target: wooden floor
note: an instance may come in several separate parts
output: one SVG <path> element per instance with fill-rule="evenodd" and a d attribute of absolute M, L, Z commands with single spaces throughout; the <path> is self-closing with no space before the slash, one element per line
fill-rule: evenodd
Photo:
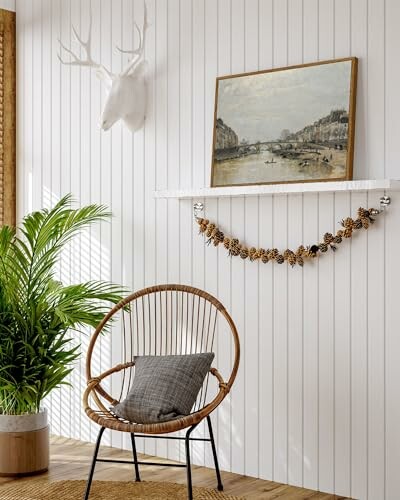
<path fill-rule="evenodd" d="M 251 478 L 235 474 L 223 472 L 222 477 L 224 485 L 224 491 L 228 494 L 240 496 L 249 499 L 267 499 L 292 500 L 303 499 L 322 500 L 345 499 L 338 496 Z M 48 473 L 28 479 L 34 481 L 38 478 L 46 478 L 50 481 L 70 479 L 86 479 L 93 450 L 93 445 L 63 438 L 53 438 L 51 442 L 51 465 Z M 163 467 L 148 466 L 141 469 L 142 480 L 162 481 L 172 481 L 178 483 L 186 483 L 186 469 Z M 96 467 L 95 479 L 108 480 L 130 480 L 133 476 L 133 465 L 128 465 L 98 463 Z M 193 472 L 194 485 L 212 488 L 215 487 L 215 470 L 193 466 Z M 112 458 L 131 459 L 130 453 L 107 447 L 102 447 L 101 453 Z M 0 484 L 6 482 L 19 480 L 8 478 L 0 478 Z M 140 458 L 147 459 L 147 455 Z M 152 458 L 152 462 L 159 460 Z"/>

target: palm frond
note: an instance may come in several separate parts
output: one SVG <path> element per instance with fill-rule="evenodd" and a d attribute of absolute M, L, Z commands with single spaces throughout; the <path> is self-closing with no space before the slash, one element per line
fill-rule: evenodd
<path fill-rule="evenodd" d="M 63 249 L 80 232 L 94 223 L 107 220 L 111 215 L 103 205 L 90 205 L 76 209 L 71 208 L 72 198 L 67 194 L 50 210 L 45 209 L 31 213 L 24 218 L 18 231 L 4 225 L 0 230 L 0 413 L 22 413 L 26 411 L 37 411 L 43 398 L 52 390 L 67 382 L 66 378 L 72 369 L 71 365 L 79 355 L 79 345 L 72 341 L 74 331 L 97 326 L 112 303 L 119 302 L 124 291 L 121 287 L 107 282 L 93 281 L 65 286 L 55 279 L 56 267 Z"/>

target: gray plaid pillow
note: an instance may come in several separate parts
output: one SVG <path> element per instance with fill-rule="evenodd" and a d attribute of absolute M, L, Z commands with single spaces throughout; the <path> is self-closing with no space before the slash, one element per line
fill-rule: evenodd
<path fill-rule="evenodd" d="M 113 412 L 118 416 L 135 423 L 157 423 L 171 420 L 180 416 L 189 414 L 194 404 L 205 377 L 209 371 L 214 357 L 214 353 L 199 353 L 201 354 L 156 356 L 135 356 L 135 375 L 134 380 L 126 399 L 112 408 Z"/>

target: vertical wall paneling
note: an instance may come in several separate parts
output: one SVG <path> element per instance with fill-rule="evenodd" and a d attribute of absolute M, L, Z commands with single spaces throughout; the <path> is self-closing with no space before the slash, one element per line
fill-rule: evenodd
<path fill-rule="evenodd" d="M 368 458 L 367 467 L 367 476 L 368 480 L 367 489 L 369 498 L 375 498 L 384 497 L 385 485 L 385 389 L 385 366 L 385 331 L 382 327 L 385 323 L 385 237 L 373 238 L 367 233 L 367 278 L 368 282 L 367 313 L 367 354 L 368 358 L 367 401 L 367 427 Z M 376 196 L 382 196 L 384 192 L 368 195 L 368 207 L 375 202 Z M 385 231 L 385 220 L 379 220 L 375 223 L 380 225 L 383 234 Z"/>
<path fill-rule="evenodd" d="M 304 333 L 303 348 L 303 446 L 303 483 L 306 488 L 318 489 L 319 483 L 319 420 L 318 416 L 319 398 L 319 386 L 318 382 L 319 368 L 318 356 L 319 344 L 319 306 L 318 262 L 311 262 L 304 271 L 304 277 L 302 294 L 304 299 L 303 310 L 303 329 Z M 303 220 L 305 221 L 303 232 L 304 242 L 310 242 L 317 241 L 319 237 L 318 208 L 318 194 L 304 194 Z"/>
<path fill-rule="evenodd" d="M 288 343 L 287 355 L 288 359 L 288 473 L 288 483 L 296 485 L 303 485 L 303 397 L 303 343 L 304 339 L 303 318 L 303 295 L 298 291 L 303 289 L 303 268 L 297 267 L 289 270 L 287 282 L 288 290 L 287 309 Z M 296 250 L 299 241 L 303 241 L 303 195 L 298 195 L 288 198 L 288 248 Z"/>
<path fill-rule="evenodd" d="M 232 428 L 235 430 L 232 433 L 232 446 L 231 450 L 232 470 L 238 473 L 245 474 L 245 456 L 243 452 L 245 448 L 244 440 L 245 438 L 245 396 L 244 392 L 245 382 L 245 373 L 243 363 L 241 363 L 237 385 L 240 389 L 237 391 L 232 392 Z M 234 74 L 245 71 L 245 0 L 231 0 L 231 72 Z M 235 320 L 239 331 L 245 332 L 245 298 L 244 293 L 245 275 L 244 262 L 240 259 L 232 260 L 232 297 L 231 308 L 236 311 Z M 235 233 L 235 237 L 242 239 L 245 237 L 245 200 L 242 198 L 234 198 L 232 201 L 232 229 Z"/>
<path fill-rule="evenodd" d="M 259 379 L 258 383 L 259 395 L 259 424 L 258 428 L 259 442 L 263 444 L 259 448 L 259 476 L 266 479 L 274 477 L 274 435 L 273 431 L 274 425 L 274 367 L 273 344 L 274 335 L 273 320 L 273 279 L 274 267 L 269 265 L 260 264 L 259 285 L 259 352 L 258 356 L 259 370 Z M 265 68 L 272 67 L 273 61 L 273 0 L 268 0 L 259 3 L 259 68 Z M 260 197 L 259 204 L 259 243 L 261 247 L 266 248 L 272 246 L 273 233 L 272 229 L 273 197 Z"/>
<path fill-rule="evenodd" d="M 395 209 L 391 220 L 387 220 L 385 228 L 385 274 L 386 278 L 385 289 L 386 310 L 385 317 L 385 390 L 385 441 L 386 445 L 385 456 L 385 472 L 386 498 L 395 498 L 398 493 L 400 486 L 399 476 L 396 472 L 396 466 L 399 462 L 400 438 L 396 424 L 399 420 L 400 410 L 399 399 L 395 396 L 398 377 L 398 366 L 395 361 L 396 355 L 399 351 L 397 306 L 395 298 L 397 294 L 400 272 L 396 249 L 399 243 L 398 222 L 399 212 Z M 399 67 L 395 63 L 396 46 L 398 45 L 398 29 L 400 14 L 400 4 L 393 0 L 385 0 L 385 51 L 383 56 L 385 61 L 385 71 L 384 76 L 385 86 L 384 90 L 385 98 L 384 104 L 385 156 L 385 175 L 391 175 L 398 176 L 398 165 L 397 160 L 399 152 L 399 121 L 395 111 L 399 109 L 399 98 L 396 83 L 400 75 Z M 393 202 L 398 203 L 398 196 L 393 196 Z"/>
<path fill-rule="evenodd" d="M 288 479 L 288 363 L 287 355 L 288 343 L 287 305 L 287 289 L 288 271 L 287 266 L 275 266 L 274 273 L 273 298 L 274 316 L 274 343 L 273 347 L 274 365 L 274 480 L 287 483 Z M 287 65 L 288 53 L 288 1 L 279 1 L 275 0 L 273 4 L 273 20 L 274 24 L 273 37 L 273 67 L 281 67 Z M 288 229 L 287 225 L 288 217 L 288 201 L 287 196 L 275 196 L 273 219 L 273 247 L 286 249 Z"/>
<path fill-rule="evenodd" d="M 323 262 L 318 262 L 318 303 L 319 309 L 318 320 L 318 354 L 319 358 L 318 362 L 319 418 L 319 486 L 322 491 L 333 491 L 334 467 L 334 282 L 332 278 L 335 274 L 334 263 L 334 255 L 331 251 Z M 334 193 L 324 193 L 319 196 L 318 214 L 319 240 L 323 237 L 324 231 L 333 232 L 334 224 Z"/>
<path fill-rule="evenodd" d="M 239 331 L 242 349 L 241 364 L 233 391 L 212 417 L 222 469 L 366 500 L 395 500 L 398 495 L 399 440 L 397 290 L 399 280 L 398 245 L 399 196 L 392 194 L 393 205 L 368 233 L 360 230 L 351 241 L 345 239 L 336 253 L 330 252 L 300 268 L 229 259 L 224 248 L 206 247 L 193 221 L 191 200 L 153 200 L 153 189 L 202 187 L 209 185 L 216 76 L 352 55 L 359 57 L 359 67 L 354 178 L 398 177 L 398 96 L 399 70 L 396 64 L 400 12 L 397 0 L 167 0 L 147 0 L 150 25 L 145 54 L 149 64 L 148 110 L 144 128 L 132 135 L 121 123 L 104 133 L 98 127 L 106 96 L 105 89 L 90 68 L 63 66 L 58 62 L 58 38 L 78 53 L 83 52 L 71 36 L 71 22 L 86 38 L 92 11 L 92 57 L 118 73 L 129 59 L 114 47 L 133 48 L 139 40 L 132 23 L 143 23 L 144 0 L 17 0 L 18 76 L 18 216 L 43 206 L 50 206 L 70 191 L 78 204 L 103 203 L 111 207 L 113 219 L 86 232 L 63 254 L 59 275 L 66 282 L 101 278 L 123 283 L 129 291 L 156 283 L 172 281 L 196 285 L 219 297 L 231 313 Z M 324 232 L 335 232 L 342 218 L 354 214 L 359 206 L 377 206 L 380 192 L 264 196 L 206 201 L 205 216 L 217 220 L 223 231 L 245 241 L 250 246 L 286 249 L 321 241 Z M 98 431 L 81 412 L 81 393 L 85 384 L 83 357 L 70 377 L 74 387 L 55 391 L 49 399 L 53 433 L 93 441 Z M 93 361 L 100 372 L 120 358 L 122 347 L 117 324 L 109 336 L 104 337 Z M 139 451 L 180 460 L 185 458 L 181 444 L 139 439 Z M 226 375 L 232 358 L 222 323 L 218 327 L 215 364 Z M 193 444 L 193 458 L 197 464 L 213 465 L 208 444 Z M 104 442 L 129 449 L 128 436 L 106 433 Z M 89 336 L 84 334 L 79 339 L 85 352 Z M 204 426 L 198 427 L 199 436 L 208 434 Z"/>
<path fill-rule="evenodd" d="M 350 370 L 351 366 L 351 279 L 351 245 L 341 245 L 339 252 L 334 259 L 335 272 L 334 277 L 334 401 L 334 470 L 335 492 L 342 494 L 350 491 L 351 477 L 351 378 Z M 345 193 L 335 193 L 334 219 L 333 223 L 335 232 L 340 226 L 339 222 L 346 214 L 351 212 L 350 194 Z"/>
<path fill-rule="evenodd" d="M 384 155 L 385 147 L 385 67 L 386 63 L 385 56 L 385 1 L 381 2 L 376 2 L 368 0 L 368 24 L 367 47 L 368 52 L 367 71 L 367 84 L 368 114 L 365 121 L 367 125 L 367 133 L 366 142 L 368 157 L 368 174 L 369 178 L 373 178 L 381 172 L 382 165 L 386 164 Z"/>
<path fill-rule="evenodd" d="M 338 56 L 345 54 L 359 57 L 358 75 L 357 108 L 357 113 L 355 131 L 356 136 L 355 147 L 355 163 L 358 167 L 354 169 L 353 178 L 358 179 L 373 178 L 370 172 L 371 159 L 369 153 L 369 148 L 374 147 L 375 141 L 370 141 L 368 135 L 371 124 L 369 119 L 370 107 L 368 103 L 370 91 L 375 92 L 376 102 L 380 101 L 379 89 L 374 90 L 371 84 L 375 78 L 370 83 L 370 67 L 374 68 L 376 64 L 370 64 L 370 50 L 368 45 L 369 35 L 369 23 L 370 15 L 368 5 L 368 0 L 356 0 L 352 2 L 343 2 L 340 8 L 336 7 L 335 40 L 335 50 Z M 344 44 L 342 39 L 341 18 L 340 16 L 350 17 L 350 40 L 346 36 Z M 375 112 L 381 113 L 382 110 L 376 109 Z M 377 164 L 381 164 L 380 158 Z M 346 47 L 347 41 L 350 46 Z"/>
<path fill-rule="evenodd" d="M 217 74 L 222 75 L 230 74 L 231 68 L 231 42 L 232 36 L 231 11 L 231 0 L 219 0 L 218 5 L 218 38 L 217 45 L 218 63 Z M 220 468 L 231 468 L 232 446 L 232 439 L 234 439 L 234 433 L 231 426 L 231 394 L 225 399 L 218 412 L 218 428 L 217 441 L 219 452 Z M 218 295 L 223 304 L 231 311 L 232 285 L 233 282 L 231 260 L 226 258 L 226 250 L 219 246 L 218 253 Z M 220 199 L 218 203 L 218 216 L 219 220 L 223 221 L 223 230 L 230 234 L 232 230 L 231 219 L 231 200 L 227 199 Z M 226 327 L 221 324 L 218 327 L 218 353 L 229 352 L 229 344 L 226 337 Z M 221 373 L 226 373 L 228 372 L 232 356 L 232 352 L 227 356 L 218 355 L 218 365 L 221 366 Z M 206 162 L 206 176 L 209 172 L 209 166 Z M 213 88 L 215 90 L 215 82 Z"/>
<path fill-rule="evenodd" d="M 259 426 L 258 373 L 258 356 L 259 326 L 258 322 L 259 294 L 259 265 L 254 265 L 249 261 L 245 262 L 245 280 L 244 284 L 245 296 L 245 334 L 243 350 L 243 355 L 245 370 L 244 374 L 245 392 L 245 432 L 244 436 L 245 452 L 245 475 L 259 476 L 259 441 L 252 431 Z M 245 28 L 245 72 L 258 70 L 258 48 L 258 0 L 246 0 Z M 259 200 L 257 196 L 245 199 L 245 240 L 252 245 L 258 246 L 258 230 Z"/>
<path fill-rule="evenodd" d="M 398 303 L 397 294 L 400 272 L 397 249 L 399 242 L 398 222 L 400 215 L 398 206 L 393 205 L 394 209 L 391 216 L 387 218 L 385 226 L 385 281 L 384 296 L 385 300 L 384 339 L 385 352 L 384 361 L 385 374 L 384 383 L 384 391 L 385 403 L 384 408 L 385 430 L 385 457 L 384 462 L 385 484 L 385 498 L 395 499 L 398 494 L 400 483 L 397 465 L 400 459 L 400 437 L 398 433 L 398 424 L 400 417 L 400 404 L 397 396 L 398 386 L 398 354 L 400 347 L 398 332 Z M 400 197 L 396 195 L 392 197 L 394 205 L 399 202 Z"/>
<path fill-rule="evenodd" d="M 367 236 L 364 231 L 358 238 L 351 241 L 351 428 L 351 469 L 352 473 L 351 494 L 356 498 L 367 498 L 367 423 L 368 419 L 367 408 L 367 363 L 368 349 L 367 311 L 366 307 L 367 301 Z M 353 214 L 359 206 L 366 206 L 367 198 L 365 193 L 351 195 L 351 205 Z"/>
<path fill-rule="evenodd" d="M 273 350 L 274 362 L 274 456 L 274 479 L 279 482 L 287 483 L 288 479 L 288 361 L 288 279 L 288 266 L 278 265 L 274 267 L 273 278 L 273 306 L 274 328 Z M 273 213 L 273 248 L 287 248 L 288 234 L 288 196 L 279 194 L 275 199 Z"/>
<path fill-rule="evenodd" d="M 155 145 L 156 149 L 155 160 L 155 172 L 156 189 L 168 188 L 168 140 L 166 132 L 168 125 L 168 81 L 166 77 L 168 70 L 168 14 L 166 2 L 155 2 L 154 23 L 158 27 L 155 36 L 155 60 L 154 73 L 155 95 L 155 109 L 153 126 L 155 130 Z M 156 271 L 154 280 L 159 283 L 164 283 L 168 281 L 167 270 L 167 253 L 168 201 L 159 199 L 156 203 L 155 225 L 156 251 L 154 266 Z M 145 443 L 145 451 L 150 454 L 156 451 L 163 456 L 167 456 L 167 446 L 165 442 L 157 443 L 156 449 L 153 440 L 147 439 Z M 135 212 L 134 224 L 136 224 L 137 217 Z M 135 280 L 135 287 L 140 286 Z M 135 2 L 135 6 L 140 4 Z"/>

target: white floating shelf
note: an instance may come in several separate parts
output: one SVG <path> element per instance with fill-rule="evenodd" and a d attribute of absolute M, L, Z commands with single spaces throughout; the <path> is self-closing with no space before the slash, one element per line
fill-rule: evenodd
<path fill-rule="evenodd" d="M 400 180 L 386 179 L 378 180 L 360 180 L 333 182 L 316 182 L 284 184 L 262 185 L 239 186 L 177 190 L 176 191 L 168 190 L 155 191 L 154 198 L 183 199 L 229 197 L 258 196 L 258 195 L 279 194 L 321 192 L 363 191 L 378 190 L 400 190 Z"/>

